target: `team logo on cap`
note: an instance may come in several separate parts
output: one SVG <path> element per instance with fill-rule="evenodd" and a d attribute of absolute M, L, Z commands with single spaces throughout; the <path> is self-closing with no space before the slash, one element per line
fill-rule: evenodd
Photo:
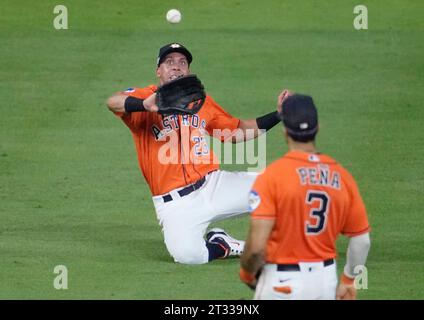
<path fill-rule="evenodd" d="M 176 43 L 174 43 L 170 45 L 170 47 L 176 49 L 174 48 L 179 48 L 182 46 Z"/>
<path fill-rule="evenodd" d="M 248 198 L 249 206 L 249 211 L 254 211 L 259 205 L 261 201 L 259 194 L 254 190 L 251 190 L 249 194 L 249 200 Z"/>
<path fill-rule="evenodd" d="M 299 128 L 303 130 L 308 129 L 309 125 L 308 123 L 304 122 L 305 123 L 300 123 Z"/>

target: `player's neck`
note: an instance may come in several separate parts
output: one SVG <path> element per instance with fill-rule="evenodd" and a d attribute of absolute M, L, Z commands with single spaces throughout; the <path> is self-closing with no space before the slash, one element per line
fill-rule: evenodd
<path fill-rule="evenodd" d="M 310 142 L 304 143 L 294 141 L 290 139 L 289 139 L 288 143 L 288 147 L 290 151 L 300 151 L 310 153 L 317 153 L 317 150 L 314 142 Z"/>

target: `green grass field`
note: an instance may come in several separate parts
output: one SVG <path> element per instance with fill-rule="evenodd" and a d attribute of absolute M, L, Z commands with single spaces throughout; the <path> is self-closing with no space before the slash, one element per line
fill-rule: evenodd
<path fill-rule="evenodd" d="M 372 246 L 368 261 L 368 289 L 359 291 L 359 299 L 424 299 L 424 293 L 424 215 L 424 147 L 423 143 L 424 99 L 424 4 L 421 0 L 397 1 L 225 1 L 143 1 L 40 1 L 2 1 L 0 16 L 0 218 L 0 299 L 250 299 L 253 293 L 238 280 L 239 260 L 218 261 L 202 266 L 176 265 L 167 253 L 155 215 L 148 188 L 139 170 L 129 130 L 106 109 L 105 100 L 113 93 L 131 86 L 141 87 L 155 83 L 155 61 L 159 47 L 174 40 L 184 43 L 195 55 L 191 70 L 199 75 L 209 93 L 233 115 L 247 119 L 272 111 L 279 91 L 284 87 L 313 96 L 320 113 L 321 130 L 318 140 L 319 149 L 339 160 L 356 178 L 367 206 L 372 227 Z M 267 162 L 272 162 L 286 151 L 280 128 L 274 128 L 267 137 Z M 353 28 L 353 7 L 360 3 L 368 7 L 369 29 L 358 31 Z M 68 7 L 69 30 L 53 29 L 53 9 L 58 3 Z M 233 236 L 245 238 L 248 226 L 248 217 L 221 222 Z M 65 265 L 68 269 L 68 290 L 56 290 L 53 286 L 55 265 Z M 183 20 L 179 25 L 170 25 L 164 18 L 166 11 L 174 7 L 181 9 Z M 340 239 L 339 271 L 344 263 L 346 240 Z M 244 170 L 246 166 L 226 165 L 229 170 Z"/>

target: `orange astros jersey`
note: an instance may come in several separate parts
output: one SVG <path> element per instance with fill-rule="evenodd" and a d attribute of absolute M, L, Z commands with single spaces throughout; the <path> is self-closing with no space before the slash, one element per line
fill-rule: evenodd
<path fill-rule="evenodd" d="M 211 97 L 207 96 L 204 105 L 196 115 L 191 116 L 173 115 L 165 117 L 155 112 L 117 113 L 131 130 L 133 137 L 138 157 L 139 165 L 153 195 L 159 195 L 167 193 L 172 190 L 195 182 L 210 172 L 219 168 L 219 163 L 212 151 L 208 147 L 205 134 L 212 135 L 214 129 L 228 130 L 235 130 L 238 126 L 240 120 L 231 116 L 220 107 Z M 131 88 L 123 93 L 143 100 L 158 90 L 156 86 L 152 85 L 145 88 Z M 224 136 L 219 137 L 224 141 Z"/>
<path fill-rule="evenodd" d="M 266 256 L 267 263 L 285 264 L 320 261 L 336 257 L 336 239 L 340 233 L 349 236 L 355 236 L 369 231 L 369 225 L 366 210 L 354 178 L 345 169 L 329 156 L 298 151 L 289 151 L 286 155 L 269 166 L 262 175 L 258 176 L 251 192 L 250 199 L 252 205 L 255 209 L 252 215 L 252 219 L 275 219 L 275 224 L 267 243 Z"/>

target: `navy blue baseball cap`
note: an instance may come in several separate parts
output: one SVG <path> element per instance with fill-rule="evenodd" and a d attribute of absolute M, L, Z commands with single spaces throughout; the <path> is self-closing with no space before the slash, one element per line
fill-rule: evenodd
<path fill-rule="evenodd" d="M 306 95 L 298 94 L 293 94 L 285 99 L 282 105 L 282 110 L 280 117 L 289 134 L 293 134 L 297 136 L 308 136 L 315 135 L 318 130 L 318 116 L 316 107 L 313 101 L 312 97 Z"/>
<path fill-rule="evenodd" d="M 157 64 L 158 68 L 159 66 L 163 61 L 167 55 L 173 52 L 177 52 L 181 53 L 186 57 L 189 64 L 192 62 L 193 58 L 191 54 L 188 49 L 181 44 L 179 43 L 170 43 L 160 48 L 157 60 Z"/>

